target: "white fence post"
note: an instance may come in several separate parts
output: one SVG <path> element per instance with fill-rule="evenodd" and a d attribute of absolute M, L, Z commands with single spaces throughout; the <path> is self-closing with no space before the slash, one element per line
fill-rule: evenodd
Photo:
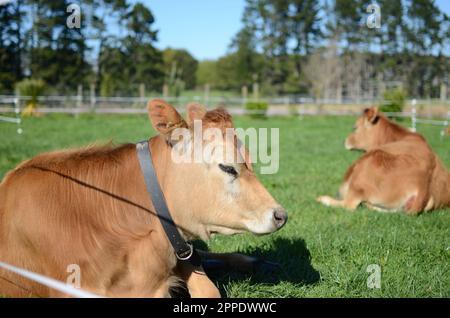
<path fill-rule="evenodd" d="M 245 85 L 243 85 L 241 89 L 241 104 L 244 109 L 246 104 L 247 103 L 248 93 L 248 87 Z"/>
<path fill-rule="evenodd" d="M 139 88 L 139 95 L 142 100 L 145 100 L 146 90 L 145 85 L 144 83 L 140 83 Z"/>
<path fill-rule="evenodd" d="M 80 111 L 83 106 L 83 85 L 79 84 L 77 88 L 76 109 L 77 108 L 76 114 L 76 118 L 78 118 L 79 114 Z"/>
<path fill-rule="evenodd" d="M 444 127 L 441 132 L 441 139 L 446 135 L 448 127 L 450 127 L 449 124 L 450 126 L 450 111 L 448 111 L 447 114 L 447 118 L 444 122 Z"/>
<path fill-rule="evenodd" d="M 14 110 L 17 121 L 18 129 L 17 127 L 17 132 L 19 135 L 23 133 L 23 129 L 21 127 L 20 107 L 20 99 L 19 97 L 15 97 L 14 100 Z"/>
<path fill-rule="evenodd" d="M 416 103 L 417 103 L 416 99 L 413 99 L 412 102 L 411 119 L 412 125 L 411 130 L 414 132 L 416 132 L 417 114 L 416 109 Z"/>
<path fill-rule="evenodd" d="M 96 101 L 95 84 L 93 83 L 91 83 L 90 88 L 90 105 L 91 109 L 94 109 L 95 107 Z"/>
<path fill-rule="evenodd" d="M 209 105 L 210 93 L 210 83 L 209 85 L 208 83 L 204 85 L 204 88 L 203 101 L 206 107 L 210 106 Z"/>
<path fill-rule="evenodd" d="M 77 108 L 81 108 L 82 107 L 83 91 L 83 87 L 80 83 L 77 88 Z"/>

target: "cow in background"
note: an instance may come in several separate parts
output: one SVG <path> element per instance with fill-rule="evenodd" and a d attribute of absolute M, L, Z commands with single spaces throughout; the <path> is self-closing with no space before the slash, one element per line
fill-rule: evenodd
<path fill-rule="evenodd" d="M 450 207 L 450 175 L 449 171 L 430 147 L 422 135 L 412 132 L 389 120 L 375 108 L 367 108 L 356 122 L 353 133 L 348 136 L 345 142 L 346 149 L 357 149 L 367 152 L 353 164 L 347 171 L 339 191 L 340 199 L 336 199 L 328 196 L 319 196 L 316 201 L 328 206 L 341 207 L 354 211 L 362 202 L 374 210 L 387 212 L 404 211 L 409 214 L 417 214 L 421 212 L 444 207 Z"/>

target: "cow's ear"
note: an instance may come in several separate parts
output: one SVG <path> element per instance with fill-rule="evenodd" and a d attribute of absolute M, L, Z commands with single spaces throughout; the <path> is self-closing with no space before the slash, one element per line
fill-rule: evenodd
<path fill-rule="evenodd" d="M 172 131 L 177 128 L 187 127 L 187 124 L 174 107 L 166 102 L 160 99 L 155 99 L 148 102 L 147 106 L 148 114 L 149 118 L 154 129 L 163 135 L 169 137 Z"/>
<path fill-rule="evenodd" d="M 187 105 L 187 122 L 189 126 L 192 126 L 195 120 L 202 120 L 205 115 L 207 111 L 207 109 L 202 105 L 198 103 L 191 103 Z"/>
<path fill-rule="evenodd" d="M 368 122 L 372 124 L 376 124 L 379 118 L 379 112 L 378 107 L 372 107 L 364 110 L 364 114 Z"/>

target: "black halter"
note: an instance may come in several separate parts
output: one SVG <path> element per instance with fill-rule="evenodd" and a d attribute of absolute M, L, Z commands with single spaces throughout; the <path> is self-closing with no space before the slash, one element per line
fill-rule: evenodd
<path fill-rule="evenodd" d="M 193 266 L 197 267 L 201 265 L 201 259 L 198 253 L 193 247 L 191 243 L 186 242 L 180 234 L 171 216 L 165 200 L 164 195 L 160 187 L 153 164 L 151 152 L 149 145 L 149 141 L 143 141 L 136 144 L 137 155 L 148 193 L 165 232 L 166 235 L 174 249 L 177 258 L 181 261 L 189 261 Z"/>

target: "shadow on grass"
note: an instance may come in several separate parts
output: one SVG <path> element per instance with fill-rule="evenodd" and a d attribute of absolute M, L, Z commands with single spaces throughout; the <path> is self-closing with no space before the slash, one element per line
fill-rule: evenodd
<path fill-rule="evenodd" d="M 276 263 L 280 266 L 267 266 L 263 262 L 259 265 L 256 265 L 252 272 L 242 272 L 235 268 L 223 270 L 219 269 L 207 271 L 208 276 L 219 285 L 223 296 L 226 296 L 226 291 L 222 288 L 230 282 L 245 281 L 253 285 L 261 284 L 270 285 L 274 285 L 283 282 L 288 282 L 301 285 L 308 285 L 316 283 L 320 280 L 320 273 L 311 265 L 311 255 L 303 239 L 296 239 L 276 238 L 272 243 L 270 249 L 250 248 L 240 251 L 240 253 L 257 258 L 262 261 L 266 261 Z M 207 250 L 207 245 L 203 242 L 195 242 L 196 247 L 202 250 Z"/>

